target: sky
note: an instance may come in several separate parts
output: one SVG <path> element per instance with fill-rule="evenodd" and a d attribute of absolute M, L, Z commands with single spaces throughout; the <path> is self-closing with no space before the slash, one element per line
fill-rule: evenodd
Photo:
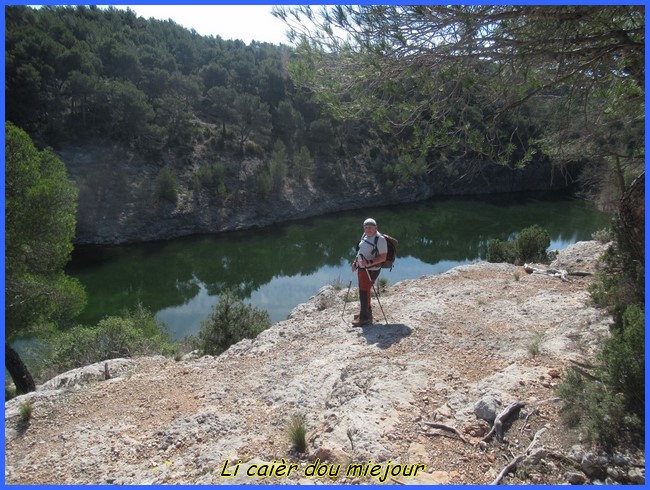
<path fill-rule="evenodd" d="M 272 5 L 114 5 L 119 9 L 129 8 L 139 16 L 148 19 L 152 17 L 161 20 L 172 20 L 183 27 L 194 30 L 201 35 L 208 36 L 219 36 L 224 39 L 239 39 L 248 45 L 252 40 L 277 44 L 290 44 L 286 37 L 287 26 L 280 20 L 271 15 Z"/>

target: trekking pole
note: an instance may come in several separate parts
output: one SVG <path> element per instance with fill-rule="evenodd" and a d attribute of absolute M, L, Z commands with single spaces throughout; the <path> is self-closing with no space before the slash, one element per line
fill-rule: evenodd
<path fill-rule="evenodd" d="M 379 296 L 379 295 L 376 289 L 373 281 L 371 280 L 370 275 L 367 269 L 365 269 L 369 280 L 375 293 L 376 298 L 381 310 L 386 322 L 388 325 L 388 321 L 380 301 Z"/>
<path fill-rule="evenodd" d="M 346 294 L 344 302 L 344 306 L 343 311 L 341 316 L 342 318 L 344 317 L 345 309 L 347 305 L 349 294 L 351 288 L 352 280 L 350 280 L 348 288 Z"/>

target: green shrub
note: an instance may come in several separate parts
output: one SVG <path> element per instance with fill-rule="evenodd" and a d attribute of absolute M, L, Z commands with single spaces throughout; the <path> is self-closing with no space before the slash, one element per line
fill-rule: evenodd
<path fill-rule="evenodd" d="M 201 327 L 198 337 L 198 348 L 204 355 L 217 355 L 223 352 L 231 345 L 245 338 L 253 338 L 271 325 L 270 318 L 268 312 L 245 304 L 230 291 L 226 290 L 221 294 L 219 302 L 213 309 L 207 320 L 201 322 Z"/>
<path fill-rule="evenodd" d="M 79 325 L 65 331 L 54 334 L 50 340 L 50 350 L 46 357 L 51 371 L 43 374 L 52 376 L 71 369 L 118 357 L 140 355 L 172 355 L 176 352 L 176 348 L 167 330 L 166 325 L 157 322 L 154 315 L 148 310 L 139 305 L 132 310 L 125 311 L 121 317 L 112 316 L 104 318 L 95 327 L 90 327 Z"/>
<path fill-rule="evenodd" d="M 546 230 L 537 225 L 534 225 L 523 229 L 512 239 L 505 241 L 497 239 L 490 239 L 487 244 L 486 261 L 496 263 L 512 263 L 517 265 L 521 265 L 527 262 L 549 263 L 549 255 L 546 250 L 550 245 L 550 235 Z"/>
<path fill-rule="evenodd" d="M 515 248 L 517 259 L 520 264 L 527 262 L 537 262 L 546 263 L 548 260 L 547 250 L 550 245 L 550 235 L 546 230 L 537 225 L 534 225 L 530 227 L 522 229 L 515 239 Z"/>
<path fill-rule="evenodd" d="M 562 413 L 564 422 L 570 427 L 581 427 L 590 442 L 600 444 L 606 448 L 611 449 L 625 442 L 630 442 L 632 434 L 640 430 L 640 420 L 637 416 L 626 411 L 624 397 L 608 388 L 600 379 L 591 377 L 575 369 L 569 369 L 565 379 L 558 385 L 557 392 L 564 402 Z"/>
<path fill-rule="evenodd" d="M 494 263 L 514 263 L 516 259 L 516 253 L 512 242 L 495 239 L 490 239 L 487 244 L 487 248 L 486 261 Z"/>
<path fill-rule="evenodd" d="M 197 172 L 195 176 L 196 180 L 195 186 L 197 190 L 202 189 L 207 189 L 214 197 L 225 197 L 227 192 L 225 183 L 224 182 L 224 176 L 226 172 L 226 167 L 221 163 L 215 163 L 211 165 L 202 165 Z"/>
<path fill-rule="evenodd" d="M 178 182 L 177 178 L 169 167 L 167 166 L 162 169 L 157 178 L 158 194 L 161 199 L 168 201 L 176 204 L 178 196 Z"/>
<path fill-rule="evenodd" d="M 606 243 L 611 242 L 614 238 L 613 232 L 612 232 L 611 228 L 607 227 L 592 233 L 592 239 L 601 243 Z"/>
<path fill-rule="evenodd" d="M 21 403 L 19 407 L 20 421 L 23 424 L 28 424 L 32 418 L 33 408 L 33 403 L 31 399 Z"/>
<path fill-rule="evenodd" d="M 638 279 L 640 264 L 628 264 L 618 244 L 610 248 L 603 258 L 604 272 L 600 274 L 591 289 L 592 297 L 598 305 L 605 307 L 613 314 L 614 320 L 610 337 L 604 341 L 597 359 L 598 365 L 594 370 L 595 376 L 587 376 L 576 370 L 570 372 L 558 391 L 565 404 L 564 413 L 567 422 L 576 425 L 581 423 L 590 439 L 608 448 L 629 442 L 638 443 L 633 439 L 643 433 L 645 416 L 645 346 L 644 339 L 645 317 L 642 295 L 644 290 Z"/>
<path fill-rule="evenodd" d="M 533 358 L 540 354 L 543 350 L 543 345 L 546 340 L 546 333 L 540 330 L 538 330 L 531 333 L 530 341 L 527 346 L 528 353 Z"/>
<path fill-rule="evenodd" d="M 307 430 L 305 418 L 300 414 L 294 414 L 291 418 L 287 426 L 287 433 L 293 449 L 298 452 L 301 453 L 305 451 L 307 446 L 306 437 Z"/>
<path fill-rule="evenodd" d="M 294 177 L 300 181 L 304 181 L 312 175 L 314 168 L 313 160 L 308 150 L 305 146 L 301 146 L 297 152 L 293 155 L 293 169 Z"/>
<path fill-rule="evenodd" d="M 645 318 L 643 306 L 637 305 L 629 305 L 624 312 L 622 322 L 622 328 L 615 328 L 612 333 L 612 337 L 605 343 L 601 356 L 606 369 L 607 385 L 611 387 L 615 393 L 622 393 L 625 401 L 625 407 L 629 412 L 637 414 L 641 418 L 644 414 L 645 372 L 645 347 L 644 340 Z"/>
<path fill-rule="evenodd" d="M 12 384 L 8 384 L 8 380 L 5 380 L 5 402 L 12 399 L 17 396 L 16 389 L 14 385 Z"/>
<path fill-rule="evenodd" d="M 628 305 L 635 304 L 645 304 L 645 272 L 644 263 L 633 253 L 630 239 L 625 233 L 619 221 L 615 220 L 612 227 L 615 238 L 614 244 L 607 249 L 600 261 L 597 279 L 592 285 L 589 290 L 596 305 L 606 308 L 613 316 L 616 325 L 622 325 L 624 312 Z"/>
<path fill-rule="evenodd" d="M 273 187 L 273 181 L 271 175 L 266 171 L 261 171 L 255 175 L 254 180 L 254 186 L 257 191 L 263 199 L 268 199 L 271 194 Z"/>

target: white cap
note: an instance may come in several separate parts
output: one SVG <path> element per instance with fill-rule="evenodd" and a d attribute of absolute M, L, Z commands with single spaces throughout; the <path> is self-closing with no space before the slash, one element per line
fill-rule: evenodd
<path fill-rule="evenodd" d="M 365 220 L 363 224 L 365 226 L 371 225 L 372 226 L 377 226 L 375 219 L 369 218 Z"/>

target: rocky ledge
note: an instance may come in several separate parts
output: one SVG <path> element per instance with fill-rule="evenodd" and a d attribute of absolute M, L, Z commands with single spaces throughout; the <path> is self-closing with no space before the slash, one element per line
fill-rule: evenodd
<path fill-rule="evenodd" d="M 588 291 L 592 276 L 571 276 L 569 281 L 541 274 L 528 274 L 519 266 L 483 262 L 456 268 L 443 274 L 404 281 L 387 287 L 380 298 L 387 322 L 374 298 L 377 324 L 356 328 L 341 317 L 346 291 L 327 287 L 255 339 L 240 342 L 220 356 L 174 360 L 162 358 L 116 359 L 62 375 L 41 386 L 36 392 L 8 401 L 5 406 L 6 453 L 5 481 L 11 484 L 113 483 L 118 484 L 349 483 L 482 484 L 493 482 L 542 484 L 608 482 L 642 483 L 645 479 L 643 454 L 605 455 L 587 446 L 580 431 L 563 426 L 559 413 L 561 407 L 554 390 L 574 361 L 590 359 L 599 335 L 607 335 L 610 317 L 591 306 Z M 583 241 L 561 252 L 553 267 L 592 273 L 605 245 Z M 307 451 L 295 453 L 287 434 L 287 423 L 295 413 L 303 416 L 307 427 Z M 20 423 L 20 406 L 31 399 L 33 415 L 27 423 Z M 501 433 L 489 432 L 495 420 L 505 422 Z M 501 474 L 514 459 L 513 471 Z M 514 408 L 506 420 L 498 416 Z"/>

